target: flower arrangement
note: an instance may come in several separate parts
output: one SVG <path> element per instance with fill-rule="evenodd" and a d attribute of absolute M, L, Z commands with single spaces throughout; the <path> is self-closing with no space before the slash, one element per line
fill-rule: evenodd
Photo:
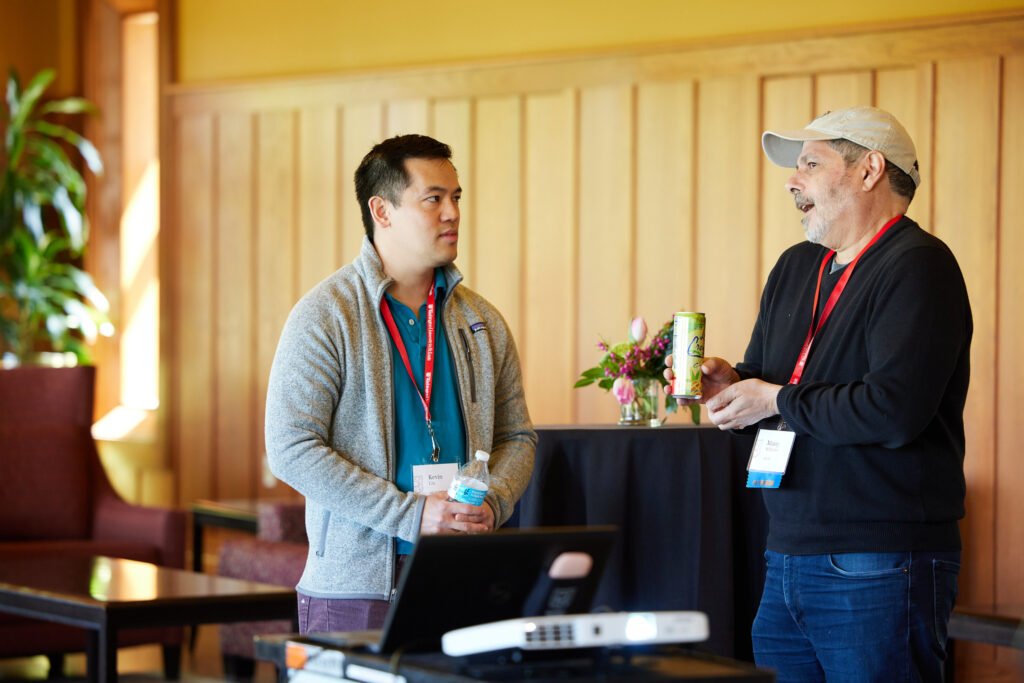
<path fill-rule="evenodd" d="M 636 316 L 630 323 L 628 341 L 612 345 L 601 339 L 596 346 L 605 353 L 597 365 L 582 372 L 573 388 L 579 388 L 596 383 L 602 389 L 611 391 L 620 405 L 625 406 L 641 403 L 640 408 L 650 408 L 646 412 L 656 415 L 656 405 L 644 406 L 642 402 L 656 400 L 654 391 L 647 392 L 642 389 L 650 382 L 655 382 L 658 395 L 664 395 L 665 415 L 675 412 L 678 406 L 675 399 L 664 393 L 664 387 L 668 382 L 664 376 L 666 356 L 671 353 L 672 333 L 672 319 L 668 321 L 654 334 L 649 343 L 644 344 L 648 331 L 645 319 Z M 700 412 L 699 405 L 690 405 L 691 418 L 695 424 L 699 424 Z"/>

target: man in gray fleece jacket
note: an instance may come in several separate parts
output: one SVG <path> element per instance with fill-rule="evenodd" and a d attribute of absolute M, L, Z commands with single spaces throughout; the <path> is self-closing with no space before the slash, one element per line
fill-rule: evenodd
<path fill-rule="evenodd" d="M 270 373 L 266 410 L 266 445 L 271 472 L 305 496 L 309 555 L 298 586 L 300 632 L 379 628 L 383 622 L 402 560 L 420 534 L 489 532 L 507 521 L 531 477 L 536 440 L 526 407 L 518 355 L 506 322 L 490 303 L 460 283 L 462 276 L 453 264 L 457 251 L 461 191 L 448 146 L 421 135 L 405 135 L 382 141 L 367 154 L 354 176 L 366 234 L 359 257 L 315 286 L 294 307 L 284 327 Z M 442 471 L 447 477 L 477 449 L 490 452 L 490 488 L 481 507 L 448 501 L 444 491 L 422 484 Z"/>

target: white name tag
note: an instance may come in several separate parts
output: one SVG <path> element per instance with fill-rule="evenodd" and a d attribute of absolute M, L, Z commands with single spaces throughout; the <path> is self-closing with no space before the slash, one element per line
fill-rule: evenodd
<path fill-rule="evenodd" d="M 787 430 L 759 429 L 756 437 L 747 468 L 748 474 L 747 487 L 760 488 L 779 488 L 782 477 L 786 470 L 795 439 L 795 432 Z"/>
<path fill-rule="evenodd" d="M 437 491 L 447 491 L 450 483 L 458 472 L 458 463 L 442 463 L 444 464 L 413 465 L 413 489 L 415 493 L 427 495 Z"/>

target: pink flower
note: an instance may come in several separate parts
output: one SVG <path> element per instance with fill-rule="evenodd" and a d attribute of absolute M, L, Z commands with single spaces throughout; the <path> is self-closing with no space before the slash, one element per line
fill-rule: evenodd
<path fill-rule="evenodd" d="M 631 341 L 638 344 L 642 343 L 646 337 L 647 333 L 647 327 L 645 321 L 642 317 L 636 317 L 631 321 L 629 335 Z"/>
<path fill-rule="evenodd" d="M 635 393 L 633 383 L 628 379 L 624 377 L 618 377 L 614 382 L 612 388 L 612 392 L 620 404 L 624 405 L 632 402 L 635 398 Z"/>

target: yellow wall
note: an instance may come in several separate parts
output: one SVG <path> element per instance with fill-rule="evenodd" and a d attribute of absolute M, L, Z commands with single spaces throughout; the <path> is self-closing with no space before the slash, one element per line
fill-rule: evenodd
<path fill-rule="evenodd" d="M 508 3 L 495 0 L 388 0 L 381 2 L 334 0 L 177 0 L 179 33 L 178 81 L 187 83 L 336 72 L 394 66 L 539 54 L 571 53 L 585 50 L 680 42 L 759 33 L 771 33 L 998 10 L 1024 6 L 1024 0 L 862 0 L 855 2 L 822 2 L 818 0 L 795 0 L 785 3 L 745 0 L 700 3 L 678 0 L 517 0 Z"/>
<path fill-rule="evenodd" d="M 385 67 L 521 56 L 525 54 L 569 54 L 586 50 L 684 42 L 760 33 L 771 33 L 998 10 L 1024 6 L 1024 0 L 867 0 L 854 3 L 823 3 L 818 0 L 793 0 L 780 12 L 778 4 L 754 0 L 714 3 L 686 2 L 679 0 L 526 0 L 499 3 L 495 0 L 389 0 L 383 3 L 348 0 L 176 0 L 178 16 L 177 81 L 189 83 L 351 71 Z M 0 0 L 0 70 L 14 64 L 24 80 L 44 67 L 57 68 L 58 76 L 48 95 L 63 96 L 79 92 L 76 0 Z"/>
<path fill-rule="evenodd" d="M 57 78 L 47 91 L 48 96 L 65 96 L 76 93 L 79 88 L 75 0 L 0 0 L 0 65 L 5 83 L 8 69 L 11 65 L 17 69 L 23 85 L 36 73 L 43 68 L 53 68 L 57 70 Z"/>

